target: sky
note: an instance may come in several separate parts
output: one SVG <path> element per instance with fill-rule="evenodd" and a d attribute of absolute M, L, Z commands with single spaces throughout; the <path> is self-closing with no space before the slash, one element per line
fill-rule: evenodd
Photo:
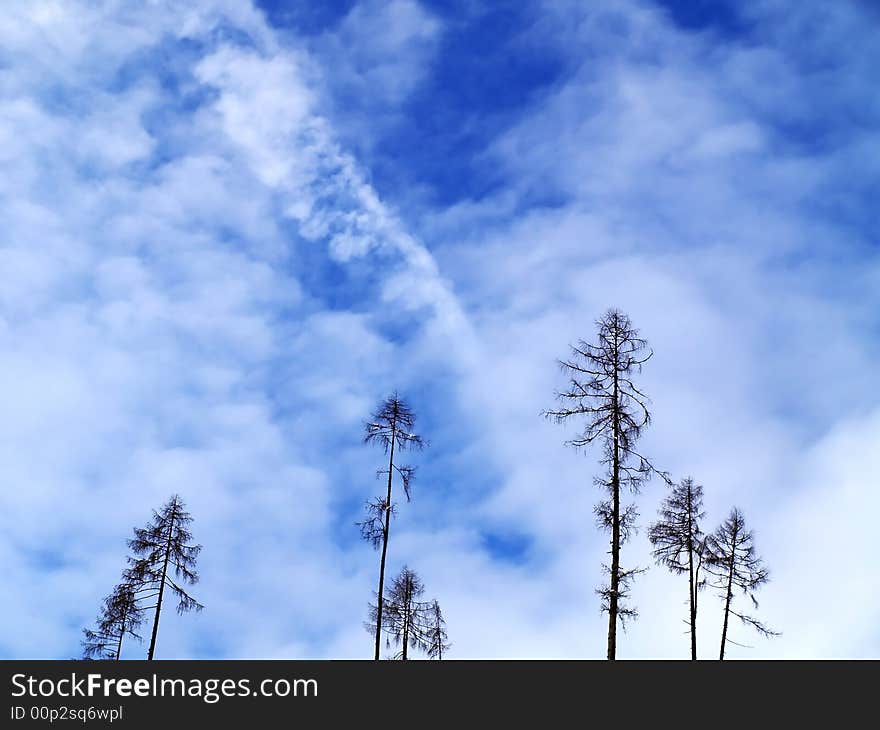
<path fill-rule="evenodd" d="M 643 451 L 676 479 L 690 475 L 705 488 L 708 532 L 736 505 L 743 511 L 772 579 L 759 593 L 758 616 L 782 635 L 766 641 L 734 623 L 729 658 L 880 657 L 880 575 L 875 514 L 880 510 L 880 396 L 875 385 L 880 343 L 880 97 L 876 92 L 880 6 L 868 0 L 804 1 L 353 0 L 326 2 L 12 0 L 0 18 L 0 603 L 0 657 L 69 659 L 125 565 L 126 541 L 175 492 L 193 514 L 201 578 L 191 593 L 207 608 L 199 614 L 162 613 L 156 658 L 371 658 L 373 641 L 363 626 L 377 581 L 378 556 L 358 534 L 364 503 L 381 492 L 382 450 L 362 443 L 363 421 L 395 389 L 412 407 L 429 448 L 406 457 L 417 470 L 411 504 L 400 498 L 390 537 L 389 573 L 409 565 L 444 609 L 454 658 L 602 658 L 608 625 L 596 594 L 609 543 L 593 520 L 599 453 L 564 447 L 577 430 L 541 418 L 564 379 L 555 364 L 609 306 L 625 310 L 656 352 L 638 381 L 653 403 Z M 620 658 L 687 658 L 686 581 L 654 565 L 645 533 L 667 488 L 656 478 L 637 497 L 640 532 L 623 548 L 623 565 L 651 568 L 632 587 L 640 617 L 617 638 Z M 699 655 L 717 656 L 722 602 L 709 590 L 700 600 Z M 123 658 L 143 658 L 147 646 L 128 642 Z"/>

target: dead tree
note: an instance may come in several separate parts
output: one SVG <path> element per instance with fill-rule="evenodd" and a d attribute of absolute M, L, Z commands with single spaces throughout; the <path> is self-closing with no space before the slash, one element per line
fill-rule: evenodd
<path fill-rule="evenodd" d="M 196 562 L 202 546 L 189 543 L 193 540 L 188 525 L 194 520 L 179 497 L 174 494 L 159 512 L 154 511 L 151 523 L 144 528 L 134 528 L 134 538 L 128 541 L 129 547 L 138 558 L 128 558 L 131 566 L 126 572 L 126 580 L 138 587 L 138 600 L 156 599 L 155 604 L 145 608 L 155 608 L 151 637 L 147 658 L 153 660 L 165 589 L 169 589 L 178 600 L 177 612 L 201 611 L 204 607 L 186 592 L 183 586 L 197 584 L 199 577 L 196 571 Z"/>
<path fill-rule="evenodd" d="M 366 504 L 367 518 L 359 525 L 363 538 L 381 551 L 376 610 L 374 660 L 380 659 L 381 636 L 383 620 L 384 584 L 389 537 L 390 521 L 396 510 L 392 497 L 393 476 L 398 475 L 407 501 L 411 500 L 411 486 L 414 473 L 413 467 L 399 465 L 395 461 L 396 452 L 411 449 L 422 449 L 425 444 L 421 437 L 414 432 L 415 416 L 411 409 L 395 393 L 383 402 L 364 425 L 364 443 L 379 443 L 389 456 L 387 469 L 377 471 L 377 476 L 387 475 L 386 492 L 384 498 L 376 498 Z"/>
<path fill-rule="evenodd" d="M 430 659 L 442 660 L 444 652 L 448 651 L 451 645 L 448 641 L 448 635 L 446 629 L 446 624 L 438 601 L 435 599 L 428 605 L 427 612 L 427 622 L 426 634 L 427 654 Z"/>
<path fill-rule="evenodd" d="M 94 630 L 83 628 L 83 658 L 120 660 L 123 640 L 126 635 L 141 641 L 141 636 L 137 633 L 143 621 L 143 610 L 138 603 L 137 588 L 130 583 L 124 581 L 116 586 L 111 594 L 104 599 Z"/>
<path fill-rule="evenodd" d="M 417 600 L 424 592 L 424 586 L 416 573 L 405 566 L 392 582 L 387 597 L 387 606 L 386 633 L 401 650 L 395 658 L 408 660 L 408 648 L 419 649 L 427 648 L 426 638 L 424 634 L 424 603 Z"/>
<path fill-rule="evenodd" d="M 697 659 L 697 627 L 698 591 L 706 584 L 700 576 L 705 550 L 705 538 L 698 523 L 706 514 L 702 511 L 703 487 L 687 477 L 677 485 L 673 485 L 671 491 L 661 504 L 660 519 L 650 527 L 648 536 L 653 548 L 653 556 L 658 563 L 678 575 L 687 574 L 689 590 L 689 627 L 692 661 Z"/>
<path fill-rule="evenodd" d="M 585 419 L 582 433 L 566 443 L 577 448 L 585 448 L 597 440 L 603 445 L 601 462 L 607 469 L 605 476 L 594 481 L 607 492 L 608 497 L 597 504 L 595 512 L 599 525 L 610 533 L 611 565 L 602 565 L 609 578 L 608 584 L 597 590 L 602 599 L 602 610 L 609 614 L 607 658 L 616 659 L 617 623 L 637 616 L 636 610 L 626 604 L 631 582 L 640 569 L 622 569 L 620 562 L 621 546 L 634 528 L 637 515 L 634 505 L 621 506 L 621 494 L 624 489 L 637 494 L 643 482 L 656 472 L 668 481 L 667 475 L 656 471 L 650 462 L 636 450 L 637 441 L 650 421 L 647 396 L 636 387 L 632 378 L 653 354 L 625 314 L 613 309 L 607 311 L 597 323 L 597 344 L 580 341 L 577 346 L 571 346 L 570 359 L 559 361 L 559 365 L 569 378 L 568 387 L 556 393 L 559 409 L 545 411 L 544 415 L 559 423 L 574 419 Z"/>
<path fill-rule="evenodd" d="M 734 609 L 732 605 L 735 593 L 739 592 L 749 597 L 757 610 L 758 604 L 753 593 L 761 586 L 769 581 L 769 571 L 764 567 L 762 559 L 756 554 L 752 532 L 746 528 L 744 517 L 741 511 L 734 507 L 727 518 L 707 540 L 708 561 L 707 570 L 713 578 L 712 586 L 722 592 L 718 595 L 724 601 L 724 614 L 719 659 L 724 660 L 726 642 L 739 645 L 728 637 L 729 615 L 733 615 L 765 637 L 780 635 L 755 618 Z"/>
<path fill-rule="evenodd" d="M 430 655 L 431 649 L 437 649 L 431 643 L 431 631 L 437 614 L 432 613 L 436 601 L 426 602 L 418 600 L 424 593 L 424 585 L 415 572 L 405 566 L 391 582 L 385 594 L 383 603 L 385 610 L 382 632 L 386 634 L 386 647 L 393 645 L 399 649 L 391 658 L 402 660 L 409 659 L 409 649 L 425 651 Z M 378 605 L 370 604 L 370 621 L 366 625 L 369 631 L 376 630 L 378 615 Z M 441 653 L 448 645 L 438 647 Z M 441 633 L 445 638 L 445 630 Z"/>

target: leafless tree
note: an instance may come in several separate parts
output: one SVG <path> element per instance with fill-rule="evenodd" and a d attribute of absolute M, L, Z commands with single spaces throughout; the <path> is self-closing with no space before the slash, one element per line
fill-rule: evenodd
<path fill-rule="evenodd" d="M 697 660 L 697 625 L 698 593 L 705 584 L 705 579 L 700 577 L 705 551 L 705 538 L 700 527 L 700 521 L 706 514 L 702 511 L 703 487 L 688 477 L 672 487 L 671 491 L 661 504 L 660 519 L 649 528 L 649 536 L 655 560 L 675 574 L 687 574 L 689 589 L 689 626 L 692 660 Z"/>
<path fill-rule="evenodd" d="M 384 596 L 385 617 L 382 629 L 386 636 L 386 646 L 394 645 L 398 650 L 392 658 L 407 661 L 411 649 L 423 651 L 431 658 L 442 659 L 442 655 L 450 646 L 438 600 L 426 601 L 419 600 L 424 593 L 424 586 L 418 575 L 412 570 L 405 566 L 391 582 Z M 370 619 L 366 626 L 369 631 L 373 632 L 377 626 L 378 605 L 370 604 Z"/>
<path fill-rule="evenodd" d="M 137 633 L 143 620 L 143 610 L 138 604 L 136 587 L 127 582 L 122 582 L 116 586 L 111 594 L 104 599 L 95 629 L 83 629 L 83 658 L 120 660 L 123 638 L 127 635 L 140 641 L 142 637 Z"/>
<path fill-rule="evenodd" d="M 637 611 L 626 603 L 631 582 L 640 569 L 622 569 L 620 562 L 620 547 L 635 527 L 636 511 L 633 505 L 621 507 L 621 493 L 624 488 L 637 494 L 643 482 L 656 472 L 668 481 L 667 475 L 656 471 L 651 463 L 635 449 L 643 430 L 650 422 L 647 396 L 636 387 L 633 377 L 653 353 L 625 314 L 611 308 L 596 323 L 598 331 L 596 345 L 581 341 L 570 349 L 570 357 L 558 363 L 569 379 L 568 387 L 556 393 L 560 408 L 545 411 L 544 415 L 560 423 L 573 419 L 585 421 L 582 433 L 566 443 L 577 448 L 584 448 L 598 440 L 602 445 L 602 462 L 607 468 L 605 476 L 594 481 L 606 491 L 608 497 L 597 504 L 595 512 L 599 525 L 611 533 L 610 549 L 611 565 L 602 567 L 609 576 L 609 583 L 598 590 L 602 600 L 602 610 L 609 614 L 607 659 L 616 659 L 617 623 L 637 616 Z"/>
<path fill-rule="evenodd" d="M 152 521 L 144 528 L 134 528 L 134 538 L 128 541 L 129 547 L 138 558 L 128 558 L 131 566 L 126 572 L 126 580 L 137 587 L 139 600 L 157 599 L 155 604 L 146 608 L 155 608 L 153 625 L 147 659 L 153 660 L 164 594 L 166 586 L 178 600 L 177 609 L 178 613 L 203 610 L 203 606 L 186 592 L 183 586 L 197 584 L 199 577 L 196 571 L 196 562 L 202 546 L 190 544 L 193 538 L 187 526 L 194 520 L 179 497 L 175 494 L 158 512 L 154 510 Z"/>
<path fill-rule="evenodd" d="M 381 551 L 376 610 L 374 660 L 380 659 L 381 636 L 383 620 L 384 584 L 389 537 L 390 520 L 396 509 L 392 497 L 393 477 L 398 474 L 407 502 L 411 499 L 411 489 L 414 472 L 414 467 L 400 465 L 395 462 L 395 452 L 410 449 L 422 449 L 426 443 L 414 431 L 415 415 L 405 402 L 395 393 L 383 401 L 364 426 L 364 443 L 379 443 L 389 456 L 387 468 L 377 472 L 378 476 L 387 476 L 386 493 L 384 498 L 376 498 L 366 504 L 367 518 L 358 524 L 364 539 Z"/>
<path fill-rule="evenodd" d="M 427 642 L 425 634 L 425 603 L 418 600 L 424 592 L 423 583 L 415 572 L 404 566 L 400 573 L 391 583 L 386 597 L 387 607 L 386 624 L 384 628 L 387 635 L 400 650 L 394 658 L 408 660 L 408 648 L 427 650 Z"/>
<path fill-rule="evenodd" d="M 451 647 L 446 629 L 446 624 L 438 601 L 435 599 L 428 605 L 427 612 L 427 622 L 426 633 L 427 653 L 429 658 L 433 659 L 442 660 L 444 652 L 448 651 Z"/>
<path fill-rule="evenodd" d="M 708 561 L 707 569 L 714 580 L 709 585 L 721 591 L 720 597 L 724 600 L 724 614 L 719 659 L 724 660 L 726 643 L 738 644 L 728 637 L 728 616 L 733 615 L 765 637 L 780 635 L 755 618 L 734 609 L 732 603 L 737 591 L 749 597 L 757 610 L 758 604 L 753 592 L 769 581 L 769 572 L 764 566 L 754 547 L 753 533 L 747 529 L 742 512 L 734 506 L 727 518 L 707 540 Z"/>

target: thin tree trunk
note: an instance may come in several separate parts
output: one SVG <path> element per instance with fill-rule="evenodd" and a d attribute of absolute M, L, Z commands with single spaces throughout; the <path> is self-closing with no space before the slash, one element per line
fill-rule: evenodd
<path fill-rule="evenodd" d="M 438 647 L 438 661 L 443 659 L 442 658 L 443 639 L 442 632 L 442 626 L 439 615 L 437 617 Z"/>
<path fill-rule="evenodd" d="M 732 597 L 732 589 L 734 569 L 734 563 L 736 555 L 736 545 L 737 529 L 734 525 L 731 542 L 733 546 L 731 552 L 731 557 L 729 567 L 729 575 L 725 605 L 720 651 L 719 659 L 723 661 L 724 657 L 729 614 Z"/>
<path fill-rule="evenodd" d="M 699 575 L 702 569 L 703 564 L 706 558 L 707 543 L 705 537 L 699 544 L 700 553 L 698 554 L 698 558 L 695 570 L 694 612 L 696 617 L 698 614 L 700 580 Z"/>
<path fill-rule="evenodd" d="M 153 660 L 159 622 L 168 565 L 170 557 L 171 544 L 173 533 L 173 525 L 177 507 L 176 502 L 171 514 L 168 537 L 162 571 L 153 626 L 147 660 Z"/>
<path fill-rule="evenodd" d="M 403 639 L 402 660 L 407 660 L 408 647 L 409 627 L 410 620 L 409 613 L 409 609 L 407 606 L 405 615 L 403 635 Z"/>
<path fill-rule="evenodd" d="M 125 632 L 125 612 L 123 612 L 121 623 L 119 639 L 118 639 L 116 655 L 116 660 L 119 661 L 121 656 L 121 651 L 122 643 Z"/>
<path fill-rule="evenodd" d="M 612 525 L 609 612 L 607 659 L 616 660 L 616 636 L 618 607 L 620 540 L 620 490 L 619 471 L 620 467 L 619 440 L 618 377 L 616 366 L 616 333 L 615 336 L 615 369 L 613 385 L 613 438 L 612 487 Z"/>
<path fill-rule="evenodd" d="M 694 625 L 696 625 L 696 619 L 698 615 L 698 608 L 699 586 L 699 574 L 701 566 L 702 559 L 701 557 L 697 564 L 695 571 L 695 586 L 693 602 L 694 609 Z"/>
<path fill-rule="evenodd" d="M 383 606 L 384 578 L 390 525 L 393 465 L 396 430 L 396 420 L 392 422 L 391 441 L 388 472 L 387 491 L 385 510 L 385 520 L 383 534 L 383 542 L 381 554 L 377 602 L 377 611 L 374 660 L 380 660 L 381 633 Z"/>
<path fill-rule="evenodd" d="M 695 591 L 695 581 L 693 559 L 693 553 L 694 549 L 693 540 L 693 530 L 692 497 L 690 483 L 688 481 L 688 552 L 689 586 L 690 622 L 691 644 L 691 659 L 696 661 L 697 657 L 696 632 L 696 614 Z"/>

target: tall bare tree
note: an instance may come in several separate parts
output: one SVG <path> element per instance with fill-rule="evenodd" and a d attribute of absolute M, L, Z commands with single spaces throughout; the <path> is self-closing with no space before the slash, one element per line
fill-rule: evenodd
<path fill-rule="evenodd" d="M 131 583 L 123 581 L 115 587 L 112 593 L 104 599 L 95 629 L 83 629 L 82 645 L 84 658 L 94 658 L 120 660 L 123 640 L 127 635 L 140 641 L 139 628 L 143 621 L 143 609 L 138 605 L 137 590 Z"/>
<path fill-rule="evenodd" d="M 445 621 L 438 601 L 435 599 L 429 603 L 427 610 L 427 622 L 426 633 L 427 653 L 429 658 L 433 659 L 442 660 L 444 652 L 448 651 L 451 647 L 448 638 Z"/>
<path fill-rule="evenodd" d="M 381 551 L 376 610 L 374 660 L 380 659 L 381 638 L 383 618 L 384 587 L 391 515 L 396 511 L 392 497 L 393 477 L 398 474 L 407 502 L 411 500 L 411 486 L 415 468 L 396 464 L 395 452 L 423 448 L 426 442 L 414 432 L 415 415 L 405 402 L 395 393 L 382 402 L 364 425 L 364 443 L 379 443 L 389 456 L 387 468 L 377 472 L 378 477 L 387 476 L 386 491 L 384 498 L 376 498 L 366 504 L 367 518 L 359 524 L 363 538 Z"/>
<path fill-rule="evenodd" d="M 560 408 L 545 411 L 544 415 L 560 423 L 573 419 L 585 421 L 581 434 L 566 443 L 577 448 L 584 448 L 598 440 L 602 445 L 602 463 L 607 467 L 605 476 L 594 481 L 606 491 L 608 497 L 596 505 L 595 512 L 600 526 L 610 532 L 611 566 L 602 565 L 609 577 L 608 585 L 597 590 L 602 599 L 602 609 L 609 615 L 607 659 L 616 659 L 617 623 L 637 616 L 637 611 L 626 603 L 631 582 L 640 569 L 622 569 L 620 562 L 621 546 L 633 529 L 637 514 L 634 505 L 621 506 L 621 491 L 639 492 L 641 484 L 656 471 L 650 462 L 635 449 L 644 428 L 650 423 L 647 396 L 636 387 L 633 378 L 653 353 L 627 316 L 618 310 L 610 309 L 597 321 L 597 339 L 595 345 L 582 340 L 575 346 L 571 346 L 569 359 L 559 361 L 560 367 L 569 378 L 568 387 L 556 393 Z"/>
<path fill-rule="evenodd" d="M 769 572 L 756 552 L 752 532 L 746 528 L 745 519 L 741 511 L 734 506 L 727 518 L 707 540 L 707 548 L 710 557 L 706 568 L 714 580 L 710 585 L 721 591 L 720 597 L 724 600 L 724 614 L 719 659 L 724 660 L 726 643 L 737 644 L 728 637 L 728 621 L 731 614 L 763 636 L 768 637 L 780 635 L 755 618 L 734 609 L 732 605 L 736 591 L 748 596 L 756 609 L 758 604 L 753 592 L 769 581 Z"/>
<path fill-rule="evenodd" d="M 199 577 L 196 571 L 196 562 L 202 547 L 191 543 L 192 535 L 188 527 L 193 520 L 179 496 L 173 495 L 160 511 L 154 511 L 152 521 L 144 528 L 134 528 L 134 538 L 128 541 L 129 547 L 138 558 L 128 558 L 131 566 L 126 572 L 126 580 L 139 588 L 141 598 L 156 598 L 154 618 L 147 660 L 153 660 L 165 588 L 169 589 L 178 600 L 177 609 L 178 613 L 203 610 L 203 606 L 188 594 L 183 586 L 197 584 Z"/>
<path fill-rule="evenodd" d="M 661 504 L 660 519 L 649 527 L 649 536 L 655 560 L 675 574 L 687 574 L 689 590 L 689 626 L 692 661 L 697 659 L 697 626 L 698 592 L 706 583 L 700 576 L 705 552 L 705 538 L 700 527 L 700 521 L 705 515 L 702 509 L 703 487 L 688 476 L 672 487 L 671 491 Z"/>

